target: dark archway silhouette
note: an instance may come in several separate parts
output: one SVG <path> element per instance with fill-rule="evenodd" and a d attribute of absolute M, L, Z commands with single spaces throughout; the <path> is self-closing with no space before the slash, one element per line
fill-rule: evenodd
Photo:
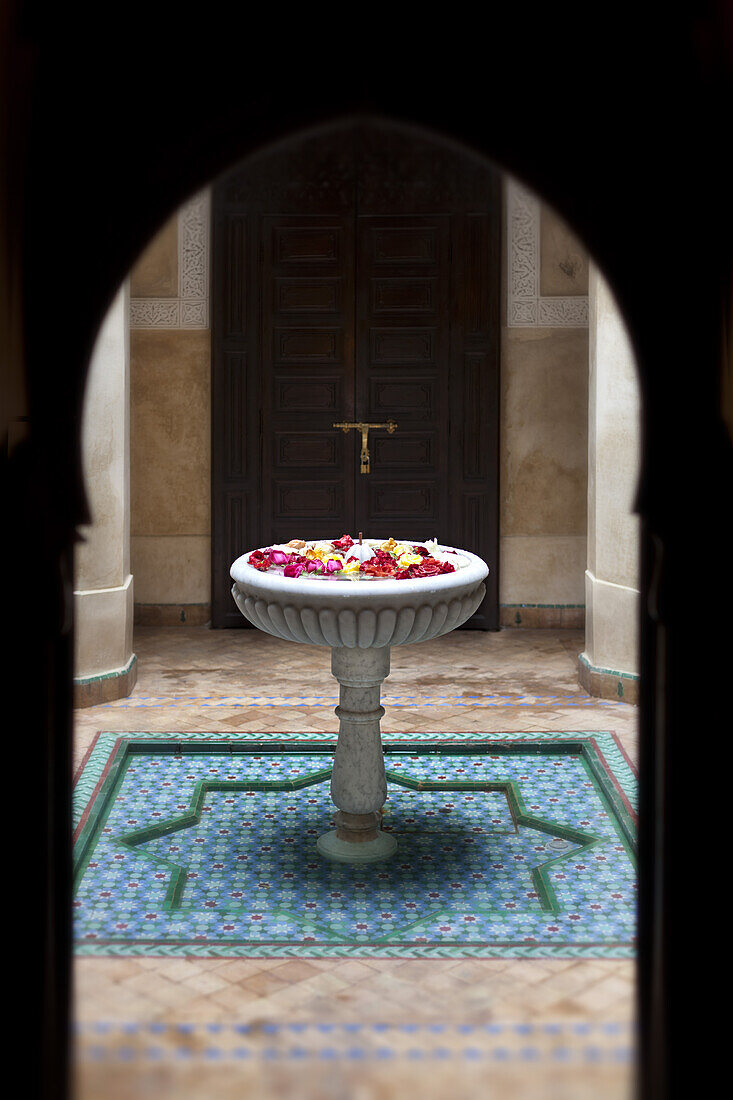
<path fill-rule="evenodd" d="M 35 1044 L 28 1061 L 28 1095 L 65 1096 L 69 976 L 68 814 L 72 660 L 71 571 L 76 527 L 88 519 L 80 470 L 79 424 L 86 368 L 99 323 L 120 282 L 150 236 L 183 199 L 249 152 L 299 129 L 362 111 L 427 127 L 476 151 L 523 180 L 556 208 L 585 243 L 608 278 L 633 338 L 643 388 L 643 467 L 638 502 L 642 520 L 642 838 L 640 932 L 641 1096 L 666 1097 L 702 1048 L 713 1071 L 715 1044 L 690 1015 L 706 999 L 690 927 L 690 896 L 709 888 L 714 855 L 695 851 L 698 880 L 688 885 L 676 871 L 691 860 L 701 821 L 687 827 L 691 744 L 726 735 L 714 690 L 725 684 L 726 650 L 699 636 L 702 609 L 713 599 L 716 620 L 730 622 L 731 594 L 721 568 L 726 552 L 717 531 L 731 494 L 731 444 L 721 416 L 721 368 L 730 309 L 733 222 L 726 150 L 733 81 L 733 31 L 729 5 L 718 4 L 655 26 L 621 19 L 574 47 L 587 66 L 565 67 L 568 29 L 555 25 L 498 26 L 480 40 L 452 22 L 438 32 L 399 25 L 363 31 L 352 50 L 318 32 L 289 33 L 252 15 L 236 33 L 221 8 L 218 27 L 179 43 L 168 27 L 113 30 L 92 50 L 85 40 L 16 3 L 1 15 L 11 46 L 3 60 L 4 148 L 8 165 L 3 222 L 3 289 L 10 404 L 20 442 L 9 444 L 6 475 L 11 553 L 6 618 L 13 653 L 6 682 L 21 707 L 12 742 L 31 752 L 40 774 L 22 849 L 9 873 L 26 885 L 22 948 L 37 964 L 25 987 L 27 1028 Z M 567 89 L 561 77 L 576 70 L 587 78 L 582 90 L 574 86 L 565 126 L 547 108 L 547 88 Z M 705 834 L 723 833 L 723 809 L 706 802 Z M 178 111 L 163 109 L 186 78 L 196 84 Z M 711 575 L 719 577 L 712 596 L 700 587 Z M 161 105 L 146 117 L 139 105 Z M 678 1042 L 683 1017 L 690 1031 Z"/>

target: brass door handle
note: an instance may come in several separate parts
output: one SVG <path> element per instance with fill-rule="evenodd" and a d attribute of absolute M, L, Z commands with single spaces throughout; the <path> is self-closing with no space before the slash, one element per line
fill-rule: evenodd
<path fill-rule="evenodd" d="M 370 453 L 368 445 L 368 434 L 370 429 L 378 429 L 385 428 L 391 434 L 397 429 L 398 425 L 391 417 L 386 423 L 348 422 L 341 422 L 333 423 L 333 428 L 339 428 L 345 433 L 352 429 L 354 429 L 361 432 L 360 472 L 363 474 L 370 474 Z"/>

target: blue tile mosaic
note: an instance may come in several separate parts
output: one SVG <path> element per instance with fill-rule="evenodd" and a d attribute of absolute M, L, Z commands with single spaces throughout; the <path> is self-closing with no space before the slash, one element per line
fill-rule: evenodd
<path fill-rule="evenodd" d="M 599 751 L 600 734 L 521 741 L 453 734 L 451 741 L 387 745 L 385 760 L 390 786 L 381 827 L 397 835 L 399 847 L 393 859 L 363 867 L 327 862 L 316 852 L 315 839 L 330 828 L 334 807 L 329 794 L 330 745 L 262 742 L 171 739 L 111 735 L 90 762 L 86 785 L 82 780 L 74 928 L 79 953 L 124 954 L 358 955 L 631 954 L 634 946 L 636 889 L 629 774 L 613 776 L 606 760 L 615 753 L 616 771 L 627 767 L 614 744 Z"/>

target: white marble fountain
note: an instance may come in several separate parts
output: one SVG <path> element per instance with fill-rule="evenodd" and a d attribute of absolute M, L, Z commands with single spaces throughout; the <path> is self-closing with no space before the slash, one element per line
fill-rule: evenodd
<path fill-rule="evenodd" d="M 422 642 L 445 634 L 464 623 L 478 607 L 484 595 L 488 566 L 478 557 L 461 549 L 433 544 L 435 558 L 457 563 L 455 572 L 408 579 L 329 577 L 306 574 L 296 577 L 258 570 L 248 563 L 251 551 L 238 558 L 231 567 L 232 594 L 242 614 L 260 630 L 287 641 L 332 648 L 332 671 L 340 685 L 340 702 L 335 712 L 341 721 L 331 780 L 331 795 L 338 810 L 335 829 L 318 838 L 317 848 L 324 857 L 343 862 L 369 862 L 388 858 L 398 845 L 395 837 L 379 830 L 379 812 L 388 796 L 380 729 L 384 709 L 380 704 L 381 684 L 390 672 L 390 646 Z M 378 546 L 382 540 L 368 540 L 352 550 L 359 559 L 370 555 L 369 542 Z"/>

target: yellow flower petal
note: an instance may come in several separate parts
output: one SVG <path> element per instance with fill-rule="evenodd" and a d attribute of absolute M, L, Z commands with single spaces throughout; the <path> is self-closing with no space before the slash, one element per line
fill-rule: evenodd
<path fill-rule="evenodd" d="M 403 568 L 413 564 L 420 564 L 422 561 L 422 557 L 417 554 L 409 552 L 403 552 L 399 558 L 399 563 Z"/>

